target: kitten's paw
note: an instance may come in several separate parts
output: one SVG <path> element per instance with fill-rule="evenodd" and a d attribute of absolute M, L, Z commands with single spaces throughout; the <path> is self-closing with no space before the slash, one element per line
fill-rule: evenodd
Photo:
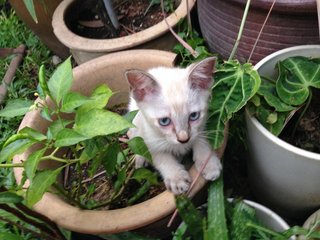
<path fill-rule="evenodd" d="M 219 159 L 214 155 L 213 155 L 208 162 L 204 169 L 202 173 L 202 175 L 205 179 L 213 181 L 219 177 L 222 169 L 222 166 Z M 199 172 L 202 168 L 202 164 L 200 164 L 196 162 L 196 167 L 198 170 Z"/>
<path fill-rule="evenodd" d="M 189 188 L 192 180 L 189 174 L 186 170 L 179 170 L 174 176 L 165 178 L 164 183 L 165 181 L 166 188 L 174 194 L 177 195 L 181 194 L 188 191 Z"/>
<path fill-rule="evenodd" d="M 135 158 L 135 168 L 137 169 L 142 168 L 147 166 L 148 164 L 147 160 L 143 157 L 138 155 L 136 155 Z"/>

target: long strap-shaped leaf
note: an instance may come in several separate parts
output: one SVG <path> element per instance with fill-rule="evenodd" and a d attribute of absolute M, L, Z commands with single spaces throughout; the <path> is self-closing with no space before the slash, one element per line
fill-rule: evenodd
<path fill-rule="evenodd" d="M 225 63 L 219 67 L 215 73 L 215 84 L 212 91 L 212 99 L 209 108 L 209 115 L 208 126 L 207 126 L 209 135 L 208 137 L 214 149 L 219 148 L 223 142 L 224 136 L 224 130 L 226 122 L 232 117 L 234 113 L 238 112 L 257 91 L 259 88 L 261 81 L 260 77 L 257 72 L 253 69 L 251 64 L 247 63 L 242 65 L 236 60 L 225 62 Z"/>

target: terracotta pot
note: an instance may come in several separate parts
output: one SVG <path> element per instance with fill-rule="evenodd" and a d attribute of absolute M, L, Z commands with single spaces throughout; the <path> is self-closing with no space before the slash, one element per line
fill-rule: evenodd
<path fill-rule="evenodd" d="M 280 0 L 277 1 L 265 26 L 262 34 L 250 62 L 255 64 L 264 57 L 278 50 L 291 46 L 307 44 L 320 44 L 319 35 L 316 2 L 315 0 Z M 208 44 L 211 51 L 221 54 L 224 59 L 228 59 L 236 40 L 244 10 L 246 1 L 244 0 L 231 0 L 227 1 L 221 0 L 198 0 L 198 12 L 200 27 L 204 38 Z M 256 39 L 273 1 L 271 0 L 254 0 L 251 4 L 241 40 L 235 57 L 242 62 L 247 61 L 251 52 Z"/>
<path fill-rule="evenodd" d="M 89 60 L 105 54 L 121 50 L 125 50 L 135 48 L 171 50 L 176 43 L 176 40 L 169 31 L 166 23 L 164 20 L 157 24 L 151 27 L 139 32 L 123 37 L 111 39 L 93 39 L 85 38 L 75 34 L 68 28 L 66 23 L 68 12 L 73 10 L 69 8 L 75 0 L 64 0 L 57 8 L 54 14 L 52 23 L 55 34 L 60 41 L 68 47 L 69 47 L 73 56 L 78 64 L 84 63 Z M 190 9 L 194 6 L 196 0 L 181 0 L 180 4 L 176 10 L 166 18 L 169 25 L 173 27 L 176 26 L 179 21 L 187 15 L 187 1 L 188 1 Z"/>
<path fill-rule="evenodd" d="M 165 228 L 171 213 L 175 210 L 174 196 L 170 192 L 166 191 L 157 196 L 144 202 L 125 208 L 107 211 L 89 210 L 82 210 L 69 204 L 54 194 L 46 192 L 41 201 L 34 206 L 35 210 L 45 215 L 62 227 L 77 232 L 93 234 L 113 233 L 140 229 L 146 227 L 149 233 L 153 235 L 168 233 L 172 230 Z M 77 67 L 73 70 L 74 78 L 72 90 L 80 92 L 84 94 L 89 95 L 96 86 L 104 83 L 108 85 L 112 90 L 117 92 L 110 101 L 111 105 L 128 102 L 128 84 L 124 77 L 125 70 L 130 69 L 140 69 L 145 70 L 157 66 L 172 66 L 176 55 L 172 53 L 158 50 L 130 50 L 106 55 L 92 60 Z M 26 126 L 37 129 L 44 132 L 48 129 L 49 122 L 40 117 L 39 111 L 33 111 L 26 114 L 20 126 L 20 129 Z M 206 181 L 201 176 L 192 191 L 191 195 L 194 196 L 205 185 Z M 14 162 L 19 162 L 26 159 L 32 150 L 30 150 L 14 158 Z M 15 177 L 19 183 L 22 176 L 22 169 L 15 169 Z M 191 176 L 194 178 L 197 172 L 193 166 L 190 171 Z M 221 157 L 224 147 L 217 154 Z"/>
<path fill-rule="evenodd" d="M 56 37 L 53 32 L 53 29 L 51 24 L 53 12 L 62 0 L 46 0 L 40 1 L 38 0 L 34 1 L 34 4 L 38 20 L 38 24 L 33 20 L 25 6 L 22 0 L 9 0 L 10 5 L 13 7 L 18 17 L 35 33 L 46 46 L 56 54 L 62 58 L 66 58 L 69 54 L 68 48 L 61 43 Z"/>
<path fill-rule="evenodd" d="M 254 194 L 258 199 L 284 216 L 297 219 L 308 215 L 320 206 L 320 190 L 319 186 L 320 178 L 320 154 L 304 150 L 288 143 L 284 141 L 267 130 L 256 118 L 252 116 L 246 110 L 246 116 L 248 145 L 251 157 L 248 160 L 248 169 L 250 184 Z M 277 61 L 293 56 L 320 57 L 320 45 L 307 45 L 288 48 L 276 52 L 268 56 L 256 64 L 255 68 L 261 76 L 265 76 L 272 79 L 276 77 L 277 73 L 275 68 Z"/>

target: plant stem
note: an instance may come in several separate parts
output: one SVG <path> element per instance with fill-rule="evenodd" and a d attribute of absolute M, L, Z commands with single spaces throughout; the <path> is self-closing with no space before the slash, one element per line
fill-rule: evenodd
<path fill-rule="evenodd" d="M 7 163 L 9 164 L 0 164 L 0 168 L 9 168 L 20 167 L 24 167 L 23 163 L 15 163 L 11 164 Z"/>
<path fill-rule="evenodd" d="M 248 0 L 246 4 L 245 10 L 243 15 L 239 29 L 239 30 L 238 34 L 237 39 L 230 55 L 228 61 L 231 61 L 233 59 L 236 52 L 241 39 L 244 27 L 249 9 L 251 1 L 252 0 Z"/>
<path fill-rule="evenodd" d="M 276 237 L 276 239 L 282 240 L 280 239 L 286 240 L 287 238 L 281 234 L 278 233 L 274 231 L 261 226 L 253 223 L 252 222 L 248 222 L 247 225 L 249 227 L 251 227 L 257 230 L 259 230 L 266 233 L 271 235 L 275 237 Z"/>

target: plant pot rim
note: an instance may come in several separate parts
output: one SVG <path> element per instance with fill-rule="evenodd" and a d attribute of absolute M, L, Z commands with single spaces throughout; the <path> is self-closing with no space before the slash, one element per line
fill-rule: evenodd
<path fill-rule="evenodd" d="M 134 47 L 141 44 L 154 39 L 164 34 L 169 31 L 166 21 L 164 20 L 153 26 L 139 32 L 126 36 L 118 38 L 108 39 L 93 39 L 82 37 L 76 34 L 69 30 L 65 23 L 64 18 L 67 7 L 75 0 L 63 0 L 56 9 L 53 15 L 52 22 L 53 29 L 55 34 L 60 41 L 65 45 L 71 49 L 80 50 L 91 52 L 104 51 L 109 52 L 121 50 Z M 168 24 L 172 27 L 178 24 L 179 20 L 187 16 L 187 1 L 190 9 L 195 5 L 196 0 L 182 0 L 177 9 L 173 13 L 166 17 Z"/>
<path fill-rule="evenodd" d="M 74 231 L 84 233 L 93 234 L 116 233 L 140 228 L 157 221 L 166 217 L 175 210 L 175 200 L 173 194 L 168 191 L 165 191 L 160 194 L 144 202 L 124 208 L 112 210 L 82 210 L 65 202 L 55 194 L 47 192 L 40 201 L 34 207 L 35 210 L 45 215 L 62 227 Z M 106 66 L 111 66 L 115 67 L 125 59 L 128 63 L 135 62 L 135 59 L 141 59 L 141 61 L 145 61 L 151 58 L 159 58 L 163 62 L 168 62 L 173 63 L 176 56 L 174 53 L 160 50 L 130 50 L 109 54 L 91 60 L 73 69 L 74 80 L 73 84 L 78 84 L 77 78 L 82 72 L 91 73 Z M 19 130 L 26 126 L 34 127 L 39 126 L 40 112 L 35 110 L 27 113 L 20 125 Z M 194 196 L 200 189 L 204 187 L 207 181 L 200 176 L 190 194 Z M 21 163 L 21 159 L 27 159 L 27 157 L 32 151 L 27 151 L 22 154 L 14 156 L 13 163 Z M 22 168 L 15 168 L 14 172 L 17 182 L 20 182 L 22 177 Z M 193 165 L 189 172 L 193 180 L 198 173 Z M 224 144 L 218 152 L 218 156 L 221 157 L 225 147 L 227 139 L 226 136 Z"/>
<path fill-rule="evenodd" d="M 250 114 L 248 109 L 247 107 L 245 113 L 247 117 L 247 118 L 260 132 L 262 134 L 271 141 L 273 142 L 281 148 L 283 148 L 290 152 L 292 152 L 300 156 L 302 156 L 309 159 L 310 160 L 320 161 L 320 154 L 305 150 L 288 143 L 285 141 L 274 135 L 263 126 L 255 117 Z M 258 70 L 264 65 L 271 61 L 275 58 L 281 58 L 281 56 L 291 52 L 294 51 L 317 49 L 320 51 L 320 45 L 301 45 L 299 46 L 295 46 L 283 49 L 275 52 L 267 56 L 258 62 L 254 67 L 255 70 Z M 285 58 L 284 56 L 282 59 Z"/>

